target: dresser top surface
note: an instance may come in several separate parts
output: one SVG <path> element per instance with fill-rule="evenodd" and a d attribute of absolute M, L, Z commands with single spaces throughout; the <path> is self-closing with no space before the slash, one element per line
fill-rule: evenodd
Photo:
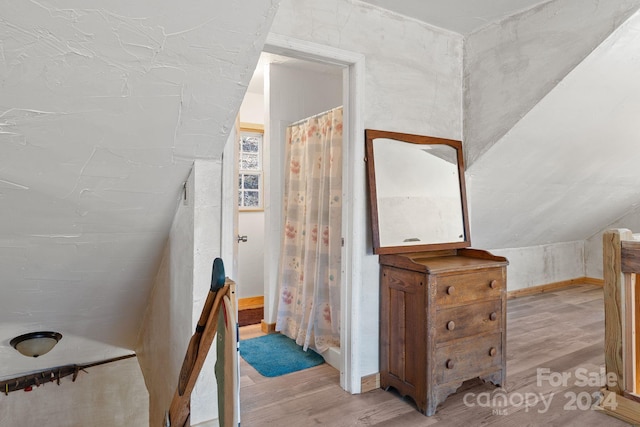
<path fill-rule="evenodd" d="M 398 267 L 418 271 L 423 271 L 435 273 L 462 270 L 466 271 L 471 270 L 500 267 L 505 266 L 509 263 L 505 258 L 493 255 L 486 251 L 474 250 L 460 250 L 447 253 L 437 254 L 426 252 L 410 253 L 406 254 L 380 255 L 380 264 Z"/>

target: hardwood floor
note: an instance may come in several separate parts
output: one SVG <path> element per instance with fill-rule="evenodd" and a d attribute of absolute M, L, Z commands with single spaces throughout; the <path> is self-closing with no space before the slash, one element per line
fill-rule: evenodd
<path fill-rule="evenodd" d="M 375 390 L 359 395 L 351 395 L 339 387 L 339 372 L 326 364 L 276 378 L 264 378 L 241 358 L 241 422 L 242 426 L 305 426 L 312 425 L 335 426 L 554 426 L 628 426 L 628 424 L 592 409 L 600 386 L 600 369 L 604 370 L 604 321 L 602 288 L 591 285 L 578 285 L 541 294 L 512 299 L 507 302 L 507 392 L 479 381 L 470 382 L 440 405 L 434 417 L 426 417 L 417 411 L 414 404 L 392 391 Z M 241 328 L 241 339 L 262 334 L 257 326 Z M 537 369 L 545 369 L 546 375 Z"/>
<path fill-rule="evenodd" d="M 265 335 L 261 330 L 261 326 L 258 322 L 258 324 L 254 324 L 245 326 L 239 328 L 239 332 L 240 340 L 248 339 L 260 336 Z"/>

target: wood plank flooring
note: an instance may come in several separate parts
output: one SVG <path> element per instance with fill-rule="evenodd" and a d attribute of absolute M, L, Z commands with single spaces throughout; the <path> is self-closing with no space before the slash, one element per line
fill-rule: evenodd
<path fill-rule="evenodd" d="M 462 388 L 440 405 L 435 416 L 426 417 L 417 411 L 414 404 L 392 391 L 375 390 L 359 395 L 351 395 L 339 387 L 339 372 L 326 364 L 276 378 L 264 378 L 241 358 L 241 426 L 407 426 L 595 426 L 628 426 L 628 424 L 592 409 L 599 389 L 599 375 L 604 366 L 604 321 L 602 288 L 591 285 L 578 285 L 541 294 L 512 299 L 507 302 L 507 392 L 477 381 L 466 382 Z M 258 325 L 241 328 L 241 339 L 261 334 Z M 548 375 L 538 374 L 538 369 L 548 369 Z M 504 399 L 507 405 L 500 406 Z"/>

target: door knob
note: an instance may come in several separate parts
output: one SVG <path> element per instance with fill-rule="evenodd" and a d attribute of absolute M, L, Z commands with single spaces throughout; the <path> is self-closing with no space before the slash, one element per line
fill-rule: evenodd
<path fill-rule="evenodd" d="M 237 237 L 237 241 L 240 242 L 247 242 L 248 240 L 248 239 L 247 235 L 243 235 L 243 236 L 238 235 Z"/>

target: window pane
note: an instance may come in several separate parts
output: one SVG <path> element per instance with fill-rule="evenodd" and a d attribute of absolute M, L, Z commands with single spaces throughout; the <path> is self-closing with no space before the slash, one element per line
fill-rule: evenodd
<path fill-rule="evenodd" d="M 258 190 L 259 188 L 259 175 L 245 174 L 244 177 L 244 184 L 243 188 L 246 189 Z"/>
<path fill-rule="evenodd" d="M 240 171 L 238 181 L 238 206 L 242 208 L 262 208 L 261 196 L 262 151 L 263 135 L 258 132 L 242 131 L 239 140 L 238 162 Z"/>
<path fill-rule="evenodd" d="M 253 136 L 245 135 L 241 137 L 241 150 L 245 152 L 252 152 L 257 153 L 259 150 L 259 142 L 262 137 L 251 135 Z"/>
<path fill-rule="evenodd" d="M 259 192 L 257 191 L 245 191 L 244 194 L 244 206 L 251 207 L 259 207 Z"/>
<path fill-rule="evenodd" d="M 240 169 L 245 170 L 259 170 L 260 168 L 258 155 L 249 153 L 242 153 L 240 161 Z"/>

